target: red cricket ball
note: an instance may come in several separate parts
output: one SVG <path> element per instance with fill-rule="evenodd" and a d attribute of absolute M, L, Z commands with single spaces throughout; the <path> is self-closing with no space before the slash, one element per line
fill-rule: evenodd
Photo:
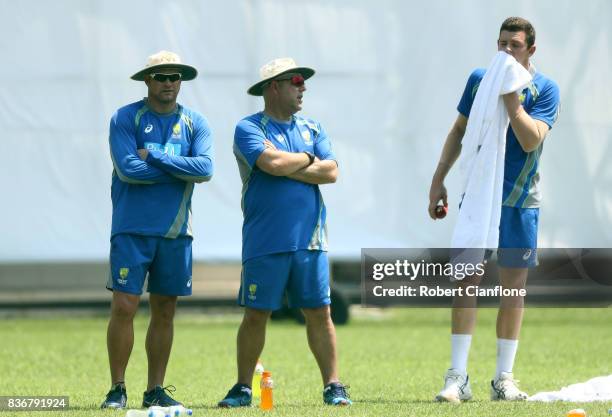
<path fill-rule="evenodd" d="M 436 218 L 440 219 L 445 218 L 448 212 L 448 208 L 447 206 L 439 205 L 437 207 L 436 205 L 435 214 Z"/>

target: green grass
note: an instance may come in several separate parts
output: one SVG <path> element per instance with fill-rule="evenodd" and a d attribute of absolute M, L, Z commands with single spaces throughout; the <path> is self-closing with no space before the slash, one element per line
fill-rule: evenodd
<path fill-rule="evenodd" d="M 275 409 L 268 414 L 275 416 L 562 416 L 572 408 L 583 407 L 590 416 L 605 416 L 612 403 L 571 404 L 567 403 L 494 403 L 488 400 L 489 379 L 495 368 L 495 309 L 479 310 L 479 322 L 470 357 L 470 373 L 475 400 L 459 406 L 433 403 L 432 399 L 443 383 L 443 375 L 449 363 L 449 311 L 441 309 L 359 310 L 349 325 L 337 328 L 341 378 L 349 385 L 354 404 L 351 408 L 335 408 L 322 405 L 320 375 L 307 346 L 304 327 L 290 321 L 270 323 L 267 342 L 262 358 L 265 366 L 272 371 L 275 384 Z M 63 412 L 13 412 L 17 417 L 68 416 L 125 416 L 124 412 L 97 409 L 110 385 L 105 344 L 106 317 L 41 316 L 0 319 L 0 395 L 69 395 L 71 410 Z M 544 309 L 530 308 L 526 313 L 515 371 L 523 389 L 529 393 L 556 390 L 563 386 L 611 373 L 612 309 Z M 177 387 L 175 397 L 194 409 L 194 416 L 251 416 L 264 414 L 259 409 L 221 410 L 213 408 L 235 381 L 235 335 L 241 316 L 237 314 L 210 316 L 179 311 L 176 321 L 175 340 L 166 380 Z M 147 323 L 146 313 L 140 311 L 136 324 L 136 340 L 126 377 L 130 407 L 138 408 L 146 383 L 146 360 L 144 352 L 144 339 Z M 0 417 L 12 414 L 0 411 Z"/>

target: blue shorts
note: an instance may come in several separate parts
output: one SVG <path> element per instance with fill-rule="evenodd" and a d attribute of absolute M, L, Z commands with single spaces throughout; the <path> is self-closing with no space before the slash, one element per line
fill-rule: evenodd
<path fill-rule="evenodd" d="M 502 206 L 502 212 L 500 221 L 499 232 L 498 265 L 507 268 L 530 268 L 538 265 L 537 254 L 537 240 L 539 208 L 519 208 Z"/>
<path fill-rule="evenodd" d="M 110 263 L 110 273 L 106 287 L 110 290 L 115 290 L 131 294 L 141 295 L 145 279 L 148 273 L 147 292 L 167 296 L 177 296 L 192 295 L 192 237 L 179 237 L 175 239 L 129 234 L 117 234 L 111 238 Z"/>
<path fill-rule="evenodd" d="M 238 299 L 239 305 L 262 310 L 277 310 L 281 308 L 284 294 L 286 290 L 290 307 L 297 308 L 316 308 L 330 304 L 329 268 L 327 255 L 325 251 L 311 250 L 299 250 L 294 252 L 285 252 L 255 257 L 244 262 L 242 272 L 240 289 Z"/>

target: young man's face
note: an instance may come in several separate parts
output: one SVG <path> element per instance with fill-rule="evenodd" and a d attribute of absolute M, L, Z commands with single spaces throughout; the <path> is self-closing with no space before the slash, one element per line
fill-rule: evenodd
<path fill-rule="evenodd" d="M 527 46 L 526 33 L 522 31 L 516 32 L 511 32 L 503 30 L 500 34 L 498 41 L 498 51 L 503 51 L 511 55 L 521 64 L 527 69 L 529 66 L 529 58 L 535 51 L 536 47 L 533 44 L 529 49 Z"/>

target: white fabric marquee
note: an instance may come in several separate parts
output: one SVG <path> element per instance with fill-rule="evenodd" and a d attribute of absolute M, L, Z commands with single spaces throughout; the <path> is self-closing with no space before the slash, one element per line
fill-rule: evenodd
<path fill-rule="evenodd" d="M 358 258 L 361 247 L 448 247 L 456 213 L 458 178 L 456 169 L 447 179 L 452 210 L 445 221 L 431 222 L 426 213 L 429 185 L 446 135 L 456 116 L 456 106 L 471 69 L 487 65 L 495 52 L 498 27 L 506 16 L 517 15 L 529 18 L 537 29 L 536 67 L 559 83 L 562 97 L 561 115 L 545 144 L 542 162 L 543 202 L 539 240 L 542 247 L 608 247 L 612 245 L 612 93 L 609 83 L 612 65 L 612 1 L 600 0 L 578 3 L 569 0 L 517 1 L 506 4 L 481 0 L 451 1 L 233 0 L 69 1 L 0 1 L 3 18 L 0 36 L 2 54 L 0 100 L 3 158 L 0 168 L 4 187 L 0 209 L 0 262 L 102 260 L 108 257 L 111 208 L 110 197 L 111 163 L 107 144 L 108 122 L 116 108 L 145 96 L 145 85 L 128 78 L 144 65 L 147 56 L 162 49 L 175 51 L 201 71 L 198 80 L 183 83 L 179 101 L 204 113 L 215 132 L 216 172 L 212 182 L 197 186 L 193 198 L 194 254 L 197 260 L 239 260 L 241 239 L 240 181 L 232 150 L 233 129 L 239 119 L 262 108 L 261 100 L 246 95 L 246 88 L 257 79 L 259 66 L 277 56 L 293 56 L 299 64 L 315 67 L 317 74 L 308 82 L 303 113 L 322 122 L 331 137 L 340 162 L 341 176 L 337 183 L 322 188 L 329 210 L 331 257 Z"/>

